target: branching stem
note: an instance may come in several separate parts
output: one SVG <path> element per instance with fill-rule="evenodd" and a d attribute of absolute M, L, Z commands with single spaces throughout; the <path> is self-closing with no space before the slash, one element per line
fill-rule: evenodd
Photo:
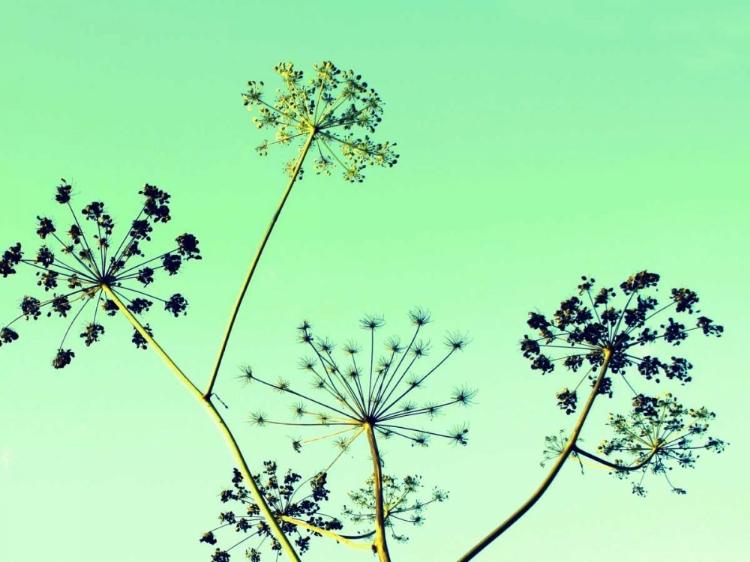
<path fill-rule="evenodd" d="M 102 289 L 140 334 L 165 362 L 192 394 L 197 399 L 205 406 L 223 434 L 240 468 L 242 475 L 248 483 L 254 498 L 269 526 L 289 558 L 294 562 L 300 562 L 296 552 L 282 531 L 277 521 L 272 514 L 249 469 L 237 442 L 220 413 L 210 400 L 210 395 L 204 396 L 200 391 L 145 329 L 109 286 L 103 284 Z"/>
<path fill-rule="evenodd" d="M 472 559 L 520 519 L 524 514 L 530 510 L 546 491 L 561 469 L 566 460 L 573 451 L 586 419 L 591 409 L 607 370 L 612 354 L 611 349 L 605 348 L 603 352 L 604 358 L 599 374 L 594 384 L 590 395 L 572 432 L 564 448 L 547 476 L 531 497 L 500 525 L 462 557 L 458 562 L 466 562 Z"/>

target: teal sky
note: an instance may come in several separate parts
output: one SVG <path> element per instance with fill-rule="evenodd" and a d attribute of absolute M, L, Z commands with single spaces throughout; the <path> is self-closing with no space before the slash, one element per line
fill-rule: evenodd
<path fill-rule="evenodd" d="M 439 443 L 420 451 L 398 442 L 385 444 L 386 473 L 421 474 L 427 491 L 436 485 L 450 491 L 450 501 L 431 508 L 407 545 L 392 546 L 394 560 L 455 560 L 524 501 L 546 474 L 539 466 L 545 436 L 571 427 L 574 420 L 555 408 L 555 392 L 577 382 L 561 370 L 542 378 L 517 351 L 529 310 L 553 311 L 586 274 L 612 287 L 643 268 L 661 273 L 664 288 L 688 286 L 699 293 L 703 312 L 727 328 L 723 339 L 691 338 L 681 349 L 694 365 L 694 381 L 685 387 L 639 383 L 644 392 L 672 391 L 690 407 L 705 406 L 719 414 L 710 432 L 732 443 L 724 455 L 703 454 L 694 470 L 679 470 L 669 478 L 689 493 L 678 497 L 652 476 L 646 500 L 601 470 L 567 466 L 535 509 L 486 551 L 481 560 L 736 561 L 746 549 L 749 453 L 743 435 L 750 422 L 745 400 L 750 390 L 745 364 L 749 227 L 750 6 L 745 2 L 550 1 L 270 2 L 140 1 L 5 2 L 0 9 L 0 250 L 19 242 L 33 246 L 36 215 L 63 216 L 52 197 L 60 177 L 75 183 L 76 206 L 100 199 L 123 225 L 138 212 L 142 184 L 153 183 L 172 194 L 173 220 L 155 235 L 155 250 L 185 230 L 197 234 L 204 259 L 157 287 L 161 293 L 183 292 L 190 301 L 189 314 L 177 320 L 153 310 L 149 319 L 160 342 L 202 388 L 247 266 L 286 183 L 281 164 L 296 155 L 293 148 L 274 150 L 264 159 L 252 150 L 263 138 L 240 101 L 248 79 L 279 87 L 273 66 L 287 60 L 306 72 L 323 59 L 362 74 L 387 103 L 377 140 L 397 141 L 401 160 L 394 169 L 370 169 L 361 186 L 309 173 L 296 186 L 260 265 L 231 342 L 216 392 L 231 407 L 225 412 L 255 471 L 266 458 L 310 472 L 334 455 L 326 442 L 294 455 L 285 430 L 257 429 L 245 423 L 249 411 L 284 409 L 287 400 L 234 380 L 243 362 L 271 378 L 300 379 L 295 327 L 304 318 L 336 341 L 363 337 L 357 321 L 366 312 L 386 315 L 385 335 L 410 333 L 406 312 L 417 304 L 434 312 L 429 334 L 437 343 L 448 329 L 468 331 L 474 342 L 441 369 L 423 397 L 438 400 L 462 382 L 479 389 L 476 406 L 441 418 L 441 428 L 468 421 L 470 446 L 458 449 Z M 19 328 L 21 340 L 0 350 L 0 559 L 4 562 L 111 562 L 208 561 L 213 548 L 197 542 L 203 532 L 217 525 L 220 490 L 231 481 L 232 458 L 212 422 L 156 355 L 130 345 L 130 329 L 121 317 L 106 322 L 106 337 L 90 350 L 77 341 L 71 367 L 57 372 L 49 365 L 66 325 L 48 318 Z M 356 447 L 334 467 L 330 511 L 339 511 L 347 490 L 365 480 L 370 470 L 366 450 Z M 13 317 L 24 293 L 38 294 L 30 270 L 0 281 L 0 324 Z M 582 438 L 593 447 L 604 437 L 606 413 L 627 408 L 626 392 L 596 404 Z M 371 558 L 320 539 L 307 558 L 336 561 Z"/>

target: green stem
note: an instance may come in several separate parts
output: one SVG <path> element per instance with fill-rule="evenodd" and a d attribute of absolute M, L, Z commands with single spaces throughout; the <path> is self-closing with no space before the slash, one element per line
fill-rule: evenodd
<path fill-rule="evenodd" d="M 595 382 L 591 393 L 577 422 L 570 436 L 566 445 L 547 476 L 531 497 L 500 525 L 462 557 L 458 562 L 466 562 L 472 559 L 520 519 L 524 514 L 530 510 L 546 491 L 561 469 L 568 457 L 573 451 L 586 419 L 590 411 L 608 367 L 611 357 L 610 349 L 603 349 L 604 360 L 598 376 Z"/>
<path fill-rule="evenodd" d="M 212 392 L 230 336 L 234 324 L 244 297 L 264 249 L 295 182 L 307 153 L 315 137 L 317 129 L 312 128 L 291 175 L 289 182 L 276 211 L 258 248 L 245 279 L 233 309 L 219 349 L 217 357 L 207 388 L 202 396 L 209 397 Z"/>
<path fill-rule="evenodd" d="M 273 533 L 290 559 L 294 562 L 299 562 L 299 558 L 271 512 L 254 479 L 251 474 L 243 455 L 232 433 L 220 413 L 210 401 L 210 394 L 207 398 L 200 391 L 181 370 L 138 321 L 109 286 L 103 284 L 101 288 L 141 335 L 152 347 L 178 377 L 193 395 L 197 399 L 205 406 L 223 434 L 240 468 L 242 474 L 249 486 L 254 498 Z"/>
<path fill-rule="evenodd" d="M 366 422 L 365 427 L 370 446 L 373 463 L 374 472 L 373 481 L 375 495 L 376 509 L 376 536 L 374 547 L 378 555 L 381 562 L 390 562 L 385 530 L 384 497 L 383 498 L 382 479 L 381 460 L 373 427 L 370 422 Z"/>

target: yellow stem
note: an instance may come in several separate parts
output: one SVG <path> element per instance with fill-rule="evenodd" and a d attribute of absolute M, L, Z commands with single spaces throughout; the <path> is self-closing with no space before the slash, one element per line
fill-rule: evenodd
<path fill-rule="evenodd" d="M 390 558 L 387 543 L 385 529 L 385 518 L 384 501 L 382 485 L 382 478 L 381 461 L 373 427 L 369 422 L 365 422 L 365 427 L 371 450 L 371 454 L 373 462 L 374 474 L 373 478 L 376 507 L 376 539 L 374 545 L 381 562 L 390 562 Z"/>
<path fill-rule="evenodd" d="M 134 327 L 185 385 L 196 398 L 205 406 L 223 434 L 240 468 L 242 474 L 249 486 L 254 498 L 273 533 L 290 559 L 294 562 L 300 562 L 297 554 L 282 531 L 270 510 L 247 466 L 246 462 L 237 442 L 220 413 L 210 401 L 210 396 L 204 396 L 132 314 L 110 287 L 105 284 L 101 287 L 109 299 L 113 301 Z"/>
<path fill-rule="evenodd" d="M 611 358 L 611 353 L 610 349 L 603 349 L 604 360 L 598 376 L 593 386 L 591 393 L 577 422 L 564 448 L 547 476 L 530 498 L 500 525 L 462 557 L 458 562 L 467 562 L 475 557 L 492 542 L 520 519 L 540 499 L 557 475 L 575 446 L 584 424 L 593 404 L 605 375 Z"/>
<path fill-rule="evenodd" d="M 273 216 L 251 264 L 229 319 L 209 381 L 203 396 L 207 397 L 211 395 L 234 324 L 245 295 L 265 247 L 295 182 L 307 153 L 318 130 L 312 129 L 304 145 L 294 168 L 287 187 Z"/>
<path fill-rule="evenodd" d="M 341 542 L 354 549 L 367 550 L 371 550 L 373 545 L 370 543 L 358 543 L 335 533 L 309 524 L 305 522 L 288 516 L 283 515 L 278 519 L 299 526 L 332 538 L 338 542 Z"/>

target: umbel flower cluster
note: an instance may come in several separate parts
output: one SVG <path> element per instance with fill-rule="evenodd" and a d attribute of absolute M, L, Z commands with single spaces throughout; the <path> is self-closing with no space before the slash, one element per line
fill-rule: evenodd
<path fill-rule="evenodd" d="M 689 409 L 680 404 L 670 392 L 660 396 L 651 397 L 640 394 L 633 399 L 633 409 L 627 416 L 610 414 L 607 424 L 615 434 L 614 438 L 602 441 L 598 448 L 599 453 L 613 460 L 612 474 L 623 480 L 640 473 L 640 480 L 632 482 L 632 493 L 645 498 L 646 492 L 643 483 L 647 474 L 662 475 L 673 492 L 684 495 L 686 490 L 673 485 L 668 475 L 674 467 L 694 468 L 699 455 L 694 452 L 702 449 L 718 453 L 723 452 L 727 444 L 722 440 L 708 435 L 709 424 L 717 415 L 705 408 Z"/>
<path fill-rule="evenodd" d="M 583 277 L 577 294 L 561 302 L 560 308 L 550 317 L 531 311 L 528 326 L 537 331 L 537 336 L 525 335 L 520 345 L 523 356 L 531 361 L 531 368 L 545 374 L 553 372 L 556 365 L 562 364 L 566 370 L 576 373 L 580 370 L 584 373 L 572 390 L 567 387 L 557 393 L 558 406 L 568 414 L 576 411 L 579 387 L 587 379 L 595 381 L 596 377 L 592 373 L 603 365 L 607 356 L 607 370 L 620 379 L 636 394 L 630 376 L 634 371 L 645 379 L 658 383 L 663 377 L 685 384 L 692 380 L 690 372 L 693 366 L 685 357 L 670 356 L 668 360 L 657 357 L 651 351 L 660 341 L 677 347 L 694 331 L 719 337 L 724 329 L 705 316 L 700 316 L 696 306 L 699 301 L 697 294 L 686 288 L 673 288 L 667 302 L 661 306 L 652 293 L 656 292 L 660 276 L 643 270 L 620 284 L 620 289 L 625 300 L 619 307 L 614 305 L 618 293 L 612 288 L 604 287 L 594 292 L 595 280 Z M 677 315 L 693 316 L 695 322 L 689 327 L 683 321 L 671 316 L 657 324 L 654 318 L 671 310 Z M 599 384 L 598 393 L 613 396 L 612 378 L 606 375 Z"/>
<path fill-rule="evenodd" d="M 617 295 L 613 288 L 602 288 L 597 292 L 593 291 L 594 280 L 583 276 L 578 295 L 563 301 L 551 319 L 532 311 L 527 325 L 538 331 L 538 337 L 523 336 L 521 351 L 531 362 L 531 369 L 551 374 L 559 363 L 572 373 L 583 372 L 572 391 L 567 386 L 557 393 L 557 404 L 567 415 L 577 411 L 579 389 L 585 380 L 591 381 L 590 398 L 574 433 L 576 437 L 573 443 L 563 434 L 546 438 L 545 462 L 567 452 L 581 463 L 591 461 L 597 466 L 611 469 L 612 474 L 623 480 L 639 473 L 641 479 L 633 484 L 633 493 L 642 496 L 646 493 L 642 484 L 647 473 L 662 474 L 673 491 L 682 494 L 684 490 L 673 485 L 667 475 L 674 466 L 692 469 L 698 456 L 693 451 L 703 449 L 721 453 L 726 445 L 723 441 L 707 435 L 709 423 L 716 415 L 704 408 L 685 409 L 671 393 L 654 396 L 636 390 L 643 380 L 659 383 L 663 378 L 684 384 L 693 380 L 690 372 L 693 366 L 685 357 L 670 356 L 669 360 L 656 356 L 658 344 L 678 346 L 693 332 L 720 337 L 724 329 L 697 311 L 698 295 L 686 287 L 671 289 L 667 302 L 661 305 L 653 294 L 658 290 L 659 276 L 643 270 L 619 285 L 625 300 L 620 307 L 614 305 Z M 622 380 L 631 396 L 632 408 L 628 415 L 610 414 L 607 424 L 614 432 L 615 438 L 602 441 L 598 448 L 599 456 L 586 451 L 577 437 L 594 399 L 599 395 L 614 396 L 613 379 Z M 695 318 L 690 328 L 687 321 L 676 319 L 677 314 Z M 653 320 L 658 315 L 662 315 L 662 320 Z"/>
<path fill-rule="evenodd" d="M 315 155 L 313 167 L 317 173 L 330 174 L 333 167 L 340 166 L 347 182 L 363 182 L 363 172 L 367 166 L 393 167 L 400 156 L 392 151 L 396 143 L 375 143 L 370 136 L 382 120 L 383 102 L 378 94 L 354 71 L 343 71 L 327 61 L 315 65 L 312 78 L 305 80 L 302 71 L 295 70 L 292 63 L 280 63 L 275 69 L 282 79 L 284 87 L 276 90 L 275 98 L 270 102 L 263 91 L 264 82 L 249 81 L 247 92 L 243 94 L 244 105 L 250 110 L 257 108 L 258 115 L 252 118 L 259 129 L 276 129 L 275 140 L 265 140 L 255 149 L 262 155 L 266 155 L 271 145 L 287 145 L 298 142 L 304 155 L 309 148 Z M 288 175 L 295 175 L 297 158 L 285 165 Z M 296 175 L 302 176 L 301 167 Z"/>
<path fill-rule="evenodd" d="M 396 525 L 401 524 L 422 525 L 425 519 L 423 513 L 426 507 L 436 502 L 442 502 L 448 499 L 448 493 L 436 487 L 432 491 L 430 499 L 425 501 L 412 498 L 423 486 L 419 475 L 409 475 L 400 480 L 390 475 L 383 475 L 382 479 L 385 526 L 390 530 L 392 538 L 398 542 L 408 542 L 408 536 L 396 533 Z M 353 503 L 353 507 L 344 506 L 343 514 L 356 524 L 369 524 L 374 525 L 376 521 L 376 499 L 374 478 L 370 476 L 365 483 L 365 487 L 348 494 L 350 499 Z M 367 536 L 375 535 L 375 530 L 367 531 Z"/>
<path fill-rule="evenodd" d="M 301 555 L 309 550 L 311 536 L 321 536 L 315 529 L 326 531 L 340 530 L 343 526 L 339 519 L 320 513 L 320 503 L 328 500 L 329 491 L 326 487 L 327 474 L 321 473 L 303 482 L 301 476 L 290 469 L 282 478 L 278 474 L 277 463 L 265 460 L 263 474 L 253 475 L 266 501 L 286 536 L 293 537 Z M 253 562 L 260 562 L 263 548 L 268 547 L 277 557 L 281 552 L 281 545 L 274 537 L 257 504 L 243 483 L 243 478 L 239 470 L 234 469 L 231 488 L 222 491 L 220 495 L 222 503 L 239 502 L 242 506 L 240 513 L 230 510 L 221 512 L 219 518 L 221 525 L 205 533 L 199 541 L 213 545 L 217 544 L 216 531 L 232 528 L 243 537 L 226 549 L 217 548 L 211 558 L 212 562 L 227 562 L 233 549 L 255 539 L 252 547 L 246 548 L 245 557 Z"/>
<path fill-rule="evenodd" d="M 433 364 L 425 365 L 432 350 L 430 342 L 419 337 L 431 318 L 428 311 L 418 308 L 408 313 L 415 330 L 405 345 L 398 336 L 389 337 L 383 344 L 384 354 L 376 357 L 375 332 L 385 325 L 383 316 L 367 315 L 360 321 L 360 325 L 369 335 L 369 351 L 362 355 L 362 347 L 354 341 L 348 341 L 341 348 L 345 360 L 338 360 L 333 352 L 336 346 L 329 338 L 315 338 L 310 324 L 306 320 L 298 327 L 299 341 L 311 352 L 299 362 L 300 368 L 311 375 L 309 383 L 316 394 L 298 390 L 285 378 L 270 382 L 256 376 L 250 367 L 245 367 L 241 378 L 248 382 L 254 381 L 298 399 L 292 406 L 294 421 L 286 422 L 270 419 L 264 411 L 251 414 L 251 423 L 260 426 L 272 424 L 300 427 L 334 428 L 325 437 L 335 437 L 335 444 L 344 452 L 368 427 L 382 438 L 403 437 L 414 445 L 426 446 L 435 438 L 462 445 L 467 445 L 468 426 L 459 424 L 446 432 L 430 431 L 413 424 L 418 419 L 433 419 L 447 407 L 469 405 L 477 392 L 466 387 L 457 387 L 446 400 L 438 402 L 431 401 L 419 404 L 411 398 L 449 358 L 468 344 L 467 337 L 458 333 L 448 334 L 444 341 L 446 352 Z M 299 451 L 304 443 L 324 438 L 317 437 L 307 440 L 295 439 L 292 446 Z"/>
<path fill-rule="evenodd" d="M 4 278 L 17 273 L 16 266 L 23 265 L 36 270 L 36 285 L 43 293 L 40 298 L 25 294 L 20 303 L 20 314 L 0 329 L 0 345 L 14 342 L 20 336 L 16 330 L 20 320 L 38 320 L 41 316 L 66 318 L 68 322 L 52 364 L 57 370 L 70 364 L 75 352 L 66 345 L 74 325 L 86 309 L 90 313 L 89 320 L 81 326 L 79 336 L 87 347 L 99 340 L 106 330 L 101 322 L 104 316 L 115 316 L 122 306 L 135 316 L 145 315 L 157 300 L 174 317 L 185 314 L 188 302 L 180 292 L 163 298 L 146 291 L 160 272 L 176 275 L 186 261 L 202 259 L 195 235 L 185 233 L 176 237 L 176 246 L 154 257 L 147 257 L 142 247 L 150 241 L 154 226 L 170 221 L 169 194 L 148 183 L 138 192 L 145 198 L 143 206 L 119 242 L 113 238 L 116 223 L 101 201 L 88 203 L 77 215 L 71 204 L 72 186 L 63 180 L 56 188 L 55 200 L 69 211 L 72 219 L 67 230 L 60 230 L 59 223 L 46 216 L 38 216 L 37 236 L 43 241 L 35 254 L 27 255 L 20 242 L 10 247 L 0 258 L 0 274 Z M 147 348 L 146 339 L 135 330 L 131 341 L 139 348 Z M 144 328 L 151 335 L 151 328 L 147 323 Z"/>

